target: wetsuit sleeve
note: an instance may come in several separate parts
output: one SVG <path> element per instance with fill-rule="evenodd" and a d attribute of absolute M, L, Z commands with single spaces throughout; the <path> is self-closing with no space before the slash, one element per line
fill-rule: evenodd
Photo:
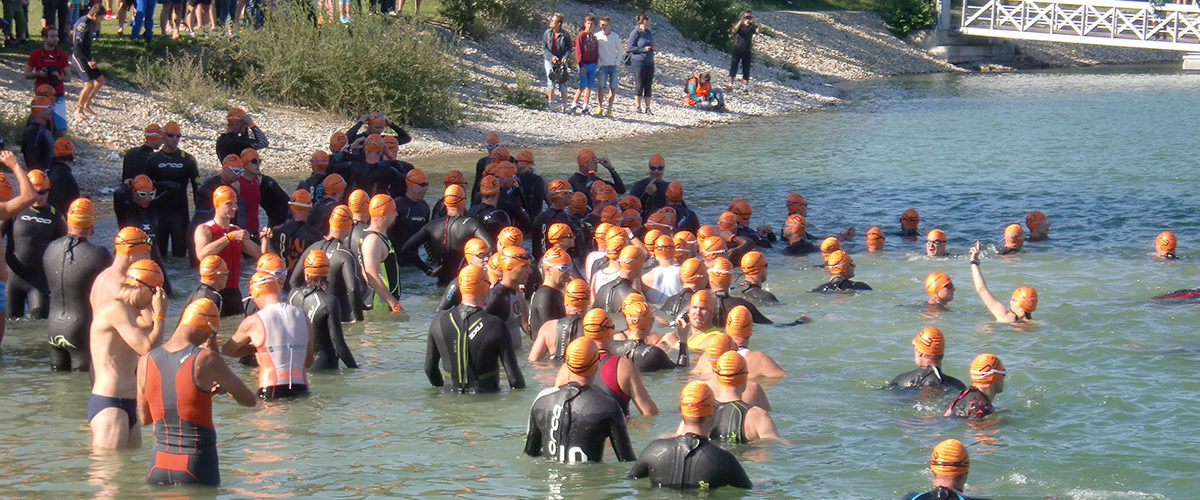
<path fill-rule="evenodd" d="M 363 291 L 358 277 L 356 261 L 351 253 L 347 252 L 346 262 L 341 267 L 342 280 L 346 285 L 347 289 L 350 294 L 350 300 L 352 317 L 357 321 L 363 321 L 362 298 Z M 344 252 L 346 250 L 338 250 Z"/>
<path fill-rule="evenodd" d="M 187 169 L 193 197 L 193 203 L 197 199 L 200 183 L 198 167 L 195 158 L 188 154 L 187 159 Z"/>
<path fill-rule="evenodd" d="M 253 134 L 253 139 L 250 140 L 250 147 L 258 151 L 265 149 L 269 146 L 269 138 L 255 125 L 250 128 L 250 130 Z"/>
<path fill-rule="evenodd" d="M 268 224 L 271 226 L 277 226 L 284 223 L 288 218 L 288 211 L 287 204 L 290 197 L 274 179 L 267 176 L 263 176 L 263 181 L 260 187 L 261 196 L 260 201 L 260 205 L 268 215 Z"/>
<path fill-rule="evenodd" d="M 535 409 L 531 407 L 529 419 L 527 425 L 527 435 L 524 449 L 524 453 L 531 456 L 541 456 L 542 452 L 541 441 L 542 443 L 541 430 L 537 424 L 535 415 L 536 415 Z M 537 400 L 534 401 L 534 408 L 537 404 Z"/>
<path fill-rule="evenodd" d="M 495 251 L 493 240 L 483 226 L 477 221 L 473 219 L 468 219 L 472 227 L 472 232 L 475 238 L 478 238 L 485 242 L 489 247 L 489 251 Z"/>
<path fill-rule="evenodd" d="M 751 303 L 743 300 L 742 301 L 749 311 L 751 312 L 753 323 L 758 324 L 773 324 L 773 321 L 760 312 L 758 308 Z"/>
<path fill-rule="evenodd" d="M 627 479 L 636 479 L 646 477 L 649 475 L 649 464 L 639 457 L 625 477 Z M 643 455 L 647 454 L 644 450 Z"/>
<path fill-rule="evenodd" d="M 288 283 L 291 289 L 296 289 L 302 287 L 304 284 L 303 269 L 303 259 L 298 259 L 291 271 L 288 279 Z M 308 252 L 307 249 L 303 255 L 307 256 Z"/>
<path fill-rule="evenodd" d="M 357 121 L 346 133 L 348 144 L 351 143 L 358 138 L 361 127 L 365 124 L 361 121 Z"/>
<path fill-rule="evenodd" d="M 326 304 L 327 310 L 327 330 L 329 333 L 331 342 L 339 359 L 349 368 L 358 368 L 357 363 L 352 354 L 345 340 L 343 330 L 341 324 L 342 313 L 340 303 L 335 299 Z"/>
<path fill-rule="evenodd" d="M 610 440 L 618 461 L 633 461 L 637 459 L 630 440 L 623 415 L 619 415 L 610 420 Z"/>
<path fill-rule="evenodd" d="M 456 305 L 453 300 L 456 295 L 458 295 L 457 281 L 452 281 L 444 290 L 440 298 L 435 310 L 440 311 L 447 310 Z"/>
<path fill-rule="evenodd" d="M 502 363 L 511 388 L 517 389 L 525 387 L 525 381 L 513 348 L 510 337 L 506 332 L 502 331 L 500 335 L 501 339 L 501 350 L 500 354 Z M 498 326 L 502 325 L 497 321 Z"/>
<path fill-rule="evenodd" d="M 431 227 L 434 223 L 434 221 L 430 221 L 418 231 L 411 236 L 398 251 L 402 254 L 408 254 L 411 252 L 416 252 L 417 249 L 427 241 L 430 240 Z M 427 264 L 425 267 L 428 268 Z M 423 259 L 418 259 L 419 261 Z"/>
<path fill-rule="evenodd" d="M 440 354 L 435 339 L 435 335 L 440 335 L 441 314 L 433 322 L 430 327 L 429 334 L 427 338 L 427 345 L 425 363 L 425 372 L 430 383 L 433 387 L 442 387 L 445 383 L 438 365 L 440 360 Z"/>
<path fill-rule="evenodd" d="M 619 194 L 626 194 L 626 187 L 621 178 L 615 167 L 610 171 L 612 176 L 613 186 L 614 190 Z"/>
<path fill-rule="evenodd" d="M 398 145 L 403 145 L 408 143 L 412 141 L 411 135 L 404 130 L 404 129 L 393 123 L 389 126 L 395 133 L 397 139 Z"/>
<path fill-rule="evenodd" d="M 727 472 L 722 475 L 728 479 L 728 485 L 739 488 L 749 489 L 753 489 L 753 484 L 743 468 L 732 455 L 727 455 L 728 463 L 725 468 Z"/>

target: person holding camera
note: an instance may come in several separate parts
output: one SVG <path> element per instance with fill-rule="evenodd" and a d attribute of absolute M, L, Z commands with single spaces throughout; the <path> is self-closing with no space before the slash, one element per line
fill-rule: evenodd
<path fill-rule="evenodd" d="M 743 12 L 741 19 L 732 27 L 731 32 L 735 37 L 733 50 L 731 54 L 731 64 L 729 72 L 729 84 L 731 89 L 739 64 L 741 65 L 744 88 L 749 90 L 750 74 L 750 67 L 752 56 L 752 41 L 753 35 L 761 33 L 760 27 L 755 23 L 753 14 L 748 10 Z"/>
<path fill-rule="evenodd" d="M 547 97 L 549 106 L 553 104 L 554 91 L 557 86 L 561 95 L 560 108 L 565 111 L 567 99 L 567 89 L 568 59 L 574 49 L 573 40 L 562 28 L 564 18 L 562 14 L 557 12 L 550 15 L 548 28 L 544 33 L 542 46 L 544 58 L 544 65 L 547 81 Z"/>
<path fill-rule="evenodd" d="M 33 50 L 29 57 L 24 78 L 34 80 L 34 89 L 46 84 L 54 89 L 53 106 L 53 120 L 55 137 L 64 137 L 67 127 L 64 82 L 70 80 L 70 75 L 67 69 L 69 65 L 68 55 L 62 50 L 57 47 L 59 40 L 59 31 L 53 27 L 47 27 L 42 30 L 43 46 Z"/>

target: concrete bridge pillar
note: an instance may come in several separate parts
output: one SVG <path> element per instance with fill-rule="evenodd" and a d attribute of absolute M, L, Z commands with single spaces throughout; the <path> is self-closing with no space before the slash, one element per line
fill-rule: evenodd
<path fill-rule="evenodd" d="M 1200 53 L 1189 53 L 1184 55 L 1183 60 L 1183 71 L 1200 71 Z"/>

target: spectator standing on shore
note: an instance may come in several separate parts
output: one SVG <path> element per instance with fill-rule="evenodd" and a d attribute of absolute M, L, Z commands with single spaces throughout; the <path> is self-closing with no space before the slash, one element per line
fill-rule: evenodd
<path fill-rule="evenodd" d="M 547 81 L 547 94 L 548 104 L 553 105 L 553 96 L 555 88 L 559 89 L 561 96 L 561 106 L 564 111 L 567 93 L 565 80 L 557 81 L 554 77 L 556 67 L 567 65 L 567 59 L 573 50 L 573 45 L 567 34 L 561 29 L 564 18 L 562 14 L 556 12 L 549 17 L 549 27 L 543 35 L 543 43 L 544 65 Z"/>
<path fill-rule="evenodd" d="M 592 91 L 596 85 L 597 67 L 599 59 L 599 50 L 597 38 L 593 32 L 596 24 L 596 18 L 590 15 L 585 18 L 583 26 L 573 41 L 574 54 L 579 70 L 579 86 L 573 98 L 572 111 L 587 114 Z M 582 93 L 583 103 L 581 109 L 579 102 Z"/>
<path fill-rule="evenodd" d="M 162 36 L 166 37 L 169 31 L 171 35 L 171 39 L 178 39 L 180 35 L 179 31 L 182 26 L 186 26 L 186 0 L 160 0 L 162 7 L 160 14 L 160 32 Z"/>
<path fill-rule="evenodd" d="M 620 37 L 612 32 L 610 17 L 606 16 L 599 19 L 599 30 L 594 33 L 598 44 L 599 56 L 597 74 L 597 107 L 593 114 L 597 116 L 603 115 L 612 118 L 612 108 L 618 81 L 617 66 L 620 56 L 621 42 Z M 607 90 L 608 108 L 605 112 L 604 103 Z"/>
<path fill-rule="evenodd" d="M 43 9 L 42 24 L 43 30 L 50 29 L 56 29 L 60 32 L 66 31 L 70 21 L 68 17 L 68 7 L 71 0 L 42 0 Z"/>
<path fill-rule="evenodd" d="M 741 65 L 744 88 L 749 90 L 750 74 L 750 67 L 752 59 L 752 41 L 753 35 L 761 33 L 760 27 L 754 22 L 754 18 L 751 12 L 748 10 L 743 12 L 742 17 L 730 32 L 735 36 L 734 48 L 731 54 L 731 64 L 729 74 L 729 84 L 731 90 L 739 64 Z"/>
<path fill-rule="evenodd" d="M 90 106 L 92 100 L 106 81 L 96 62 L 92 57 L 92 44 L 99 33 L 104 14 L 104 7 L 97 3 L 90 8 L 87 15 L 76 21 L 73 30 L 73 41 L 74 46 L 71 58 L 71 63 L 78 74 L 83 84 L 76 110 L 76 117 L 82 119 L 88 119 L 87 113 L 96 115 Z"/>
<path fill-rule="evenodd" d="M 55 137 L 63 137 L 68 127 L 65 108 L 65 91 L 64 82 L 70 80 L 68 56 L 65 52 L 58 48 L 60 30 L 53 27 L 47 27 L 42 31 L 43 41 L 43 46 L 33 50 L 29 56 L 25 78 L 34 80 L 35 91 L 45 85 L 53 88 L 53 116 Z"/>
<path fill-rule="evenodd" d="M 190 32 L 194 36 L 196 30 L 203 28 L 206 18 L 208 21 L 210 33 L 216 30 L 216 18 L 213 4 L 213 0 L 188 0 L 190 8 L 187 17 L 187 24 Z"/>
<path fill-rule="evenodd" d="M 635 77 L 635 103 L 639 113 L 644 112 L 650 115 L 651 92 L 654 74 L 654 45 L 650 18 L 645 14 L 637 14 L 637 27 L 631 32 L 626 44 L 626 51 L 630 53 L 630 58 Z M 645 105 L 643 110 L 643 100 Z"/>
<path fill-rule="evenodd" d="M 136 0 L 135 14 L 132 22 L 131 33 L 131 38 L 135 40 L 141 37 L 147 42 L 151 40 L 153 35 L 153 26 L 154 12 L 157 4 L 156 0 Z M 220 1 L 229 2 L 233 0 L 217 0 Z"/>
<path fill-rule="evenodd" d="M 5 22 L 4 26 L 5 46 L 20 45 L 27 47 L 31 45 L 28 39 L 28 7 L 27 3 L 20 0 L 3 0 L 3 13 Z"/>

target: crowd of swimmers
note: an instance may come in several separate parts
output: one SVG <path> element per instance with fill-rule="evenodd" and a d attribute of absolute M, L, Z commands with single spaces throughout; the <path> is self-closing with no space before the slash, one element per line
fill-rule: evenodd
<path fill-rule="evenodd" d="M 212 418 L 212 395 L 226 392 L 242 405 L 306 395 L 309 371 L 359 367 L 342 333 L 342 324 L 363 321 L 366 309 L 404 314 L 399 268 L 417 266 L 444 288 L 427 339 L 425 370 L 430 385 L 463 394 L 501 391 L 501 372 L 511 388 L 525 387 L 518 351 L 532 364 L 559 367 L 555 385 L 538 393 L 532 404 L 524 453 L 563 462 L 599 462 L 608 441 L 619 461 L 635 461 L 628 475 L 665 487 L 753 487 L 727 446 L 779 438 L 764 384 L 788 374 L 767 352 L 750 348 L 755 325 L 778 324 L 759 309 L 779 301 L 767 288 L 767 251 L 799 256 L 820 253 L 830 279 L 812 292 L 849 294 L 872 289 L 855 278 L 855 227 L 827 236 L 809 233 L 807 200 L 799 194 L 786 195 L 787 216 L 777 234 L 768 223 L 752 227 L 750 202 L 734 198 L 711 226 L 687 206 L 683 183 L 664 181 L 665 158 L 651 154 L 646 177 L 627 186 L 611 161 L 586 148 L 577 152 L 576 171 L 567 178 L 542 178 L 530 150 L 511 152 L 491 133 L 470 181 L 461 170 L 448 171 L 433 207 L 425 200 L 430 181 L 424 172 L 399 158 L 398 149 L 412 138 L 380 113 L 365 114 L 350 129 L 333 133 L 328 148 L 311 153 L 311 173 L 290 194 L 262 170 L 268 138 L 245 111 L 233 108 L 215 145 L 220 172 L 202 180 L 197 158 L 179 148 L 182 127 L 174 122 L 145 126 L 141 145 L 127 151 L 113 202 L 119 228 L 111 248 L 89 241 L 96 216 L 92 200 L 81 196 L 72 174 L 74 147 L 65 136 L 57 139 L 45 165 L 2 151 L 0 160 L 14 175 L 0 177 L 0 216 L 7 265 L 1 268 L 5 316 L 46 319 L 51 369 L 91 372 L 93 386 L 86 406 L 94 450 L 138 447 L 143 424 L 153 424 L 154 449 L 148 482 L 218 484 L 217 446 Z M 957 393 L 944 416 L 986 419 L 1003 388 L 1007 369 L 995 353 L 978 353 L 964 382 L 942 371 L 946 339 L 939 329 L 928 326 L 912 339 L 916 369 L 891 380 L 891 389 L 936 388 Z M 681 389 L 678 407 L 683 418 L 673 436 L 654 441 L 637 455 L 625 429 L 631 403 L 645 416 L 659 413 L 642 373 L 686 369 L 694 379 Z M 974 289 L 997 323 L 1029 322 L 1039 302 L 1034 287 L 1017 287 L 1006 304 L 990 292 L 981 269 L 978 241 L 967 253 Z M 935 446 L 930 463 L 936 490 L 908 498 L 962 498 L 968 463 L 966 447 L 952 438 Z M 162 259 L 188 259 L 201 284 L 190 292 L 173 334 L 164 333 L 170 281 Z M 1050 222 L 1035 210 L 1020 224 L 1007 225 L 999 255 L 1021 252 L 1024 242 L 1047 239 Z M 956 294 L 948 273 L 930 273 L 924 283 L 930 310 L 943 310 Z M 919 214 L 911 208 L 901 213 L 895 237 L 918 239 Z M 946 256 L 946 233 L 935 227 L 923 235 L 929 258 Z M 253 390 L 229 367 L 226 357 L 257 367 L 258 382 Z M 882 253 L 887 236 L 879 226 L 865 232 L 865 252 Z M 1175 236 L 1167 231 L 1156 238 L 1157 256 L 1174 259 Z M 32 101 L 30 124 L 48 123 L 47 97 Z M 219 323 L 230 316 L 240 322 L 232 335 L 219 343 Z M 809 322 L 804 314 L 784 326 Z"/>

